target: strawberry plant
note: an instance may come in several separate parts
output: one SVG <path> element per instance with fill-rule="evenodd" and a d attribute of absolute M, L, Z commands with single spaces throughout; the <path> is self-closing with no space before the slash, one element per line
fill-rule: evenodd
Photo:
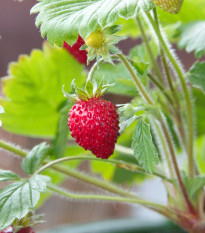
<path fill-rule="evenodd" d="M 9 64 L 8 76 L 1 79 L 3 96 L 0 100 L 0 117 L 3 129 L 9 132 L 45 140 L 30 150 L 24 149 L 0 139 L 1 148 L 22 157 L 22 169 L 27 176 L 22 177 L 12 171 L 0 169 L 0 182 L 10 182 L 0 190 L 0 232 L 34 232 L 33 225 L 41 222 L 41 218 L 34 212 L 49 198 L 51 193 L 56 193 L 69 199 L 127 203 L 141 205 L 162 215 L 190 233 L 205 233 L 205 195 L 204 191 L 205 181 L 205 163 L 204 159 L 205 147 L 204 101 L 205 87 L 205 23 L 204 19 L 205 7 L 203 0 L 125 0 L 57 0 L 38 0 L 31 10 L 31 14 L 37 14 L 35 26 L 40 27 L 42 37 L 47 39 L 42 50 L 33 50 L 30 55 L 21 55 L 17 61 Z M 160 178 L 167 192 L 167 204 L 153 202 L 124 189 L 124 185 L 135 185 L 143 173 L 143 179 Z M 107 191 L 105 195 L 73 193 L 60 187 L 61 182 L 69 176 Z M 173 43 L 188 53 L 193 52 L 196 61 L 187 72 L 183 67 L 186 59 L 181 62 L 173 48 Z M 131 49 L 128 55 L 124 54 L 118 42 L 125 40 L 125 45 L 129 36 L 135 39 L 141 38 L 141 42 Z M 110 101 L 104 99 L 106 93 L 130 96 L 131 102 L 115 105 Z M 85 175 L 78 167 L 84 160 L 89 161 L 90 173 Z M 116 174 L 121 174 L 117 185 Z M 102 178 L 95 178 L 96 173 L 100 174 Z"/>

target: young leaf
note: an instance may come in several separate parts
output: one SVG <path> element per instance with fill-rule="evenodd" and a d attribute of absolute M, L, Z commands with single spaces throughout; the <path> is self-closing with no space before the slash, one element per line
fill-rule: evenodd
<path fill-rule="evenodd" d="M 196 21 L 184 25 L 179 29 L 180 33 L 180 39 L 178 44 L 180 48 L 185 48 L 188 53 L 192 52 L 194 51 L 197 58 L 199 58 L 205 54 L 205 21 Z"/>
<path fill-rule="evenodd" d="M 205 78 L 204 73 L 205 75 L 205 62 L 201 62 L 203 63 L 196 62 L 191 68 L 188 73 L 188 76 L 189 80 L 192 84 L 192 85 L 197 87 L 201 89 L 205 95 Z"/>
<path fill-rule="evenodd" d="M 135 132 L 132 139 L 132 149 L 134 150 L 134 154 L 138 162 L 147 172 L 152 173 L 153 169 L 154 171 L 154 166 L 158 164 L 158 153 L 153 143 L 151 134 L 150 130 L 150 126 L 145 122 L 143 120 L 139 120 L 138 124 L 137 124 Z"/>
<path fill-rule="evenodd" d="M 39 26 L 41 25 L 41 33 L 43 37 L 47 34 L 47 38 L 52 45 L 55 44 L 62 46 L 64 40 L 70 44 L 74 43 L 76 40 L 79 33 L 84 39 L 88 36 L 100 26 L 102 28 L 113 25 L 117 20 L 120 17 L 127 19 L 131 18 L 136 16 L 140 8 L 139 3 L 138 5 L 139 0 L 128 0 L 124 1 L 120 0 L 91 0 L 93 1 L 83 0 L 78 1 L 76 0 L 57 0 L 59 1 L 53 0 L 48 1 L 46 0 L 39 0 L 39 3 L 34 6 L 31 10 L 31 13 L 39 13 L 36 20 L 36 25 Z"/>
<path fill-rule="evenodd" d="M 1 195 L 0 204 L 0 229 L 3 229 L 11 225 L 15 219 L 21 220 L 29 211 L 34 209 L 38 202 L 40 197 L 40 193 L 45 193 L 46 191 L 46 186 L 50 179 L 49 177 L 40 175 L 35 175 L 37 176 L 32 177 L 28 180 L 27 180 L 16 182 L 7 186 L 0 190 L 0 197 Z"/>
<path fill-rule="evenodd" d="M 22 163 L 22 167 L 24 171 L 28 174 L 33 174 L 41 165 L 43 161 L 47 156 L 48 150 L 49 150 L 49 146 L 44 142 L 42 142 L 42 143 L 34 147 L 28 154 L 24 159 Z"/>
<path fill-rule="evenodd" d="M 11 181 L 18 180 L 20 179 L 18 175 L 15 173 L 11 171 L 5 170 L 0 169 L 0 181 Z"/>
<path fill-rule="evenodd" d="M 196 201 L 197 197 L 199 193 L 203 188 L 205 184 L 205 177 L 203 176 L 197 176 L 193 178 L 191 178 L 185 177 L 185 186 L 187 190 L 187 192 L 191 201 Z"/>

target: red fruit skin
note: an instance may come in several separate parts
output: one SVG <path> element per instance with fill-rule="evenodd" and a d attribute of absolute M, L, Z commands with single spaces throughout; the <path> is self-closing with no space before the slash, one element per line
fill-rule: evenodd
<path fill-rule="evenodd" d="M 115 145 L 119 136 L 119 126 L 118 115 L 116 110 L 116 106 L 111 103 L 100 98 L 93 97 L 87 101 L 82 100 L 75 104 L 71 109 L 68 115 L 69 116 L 68 121 L 68 125 L 70 129 L 72 138 L 75 138 L 75 141 L 86 150 L 90 150 L 96 157 L 104 159 L 108 159 L 112 155 L 114 151 Z"/>
<path fill-rule="evenodd" d="M 13 233 L 14 232 L 14 228 L 11 226 L 1 231 L 0 233 Z"/>
<path fill-rule="evenodd" d="M 17 232 L 18 233 L 35 233 L 31 227 L 22 227 L 24 228 L 20 228 L 22 229 Z"/>
<path fill-rule="evenodd" d="M 79 35 L 77 40 L 76 43 L 73 44 L 73 46 L 68 45 L 66 42 L 64 42 L 63 47 L 64 48 L 72 55 L 82 64 L 87 64 L 87 51 L 85 50 L 80 50 L 80 47 L 85 44 L 85 43 L 82 37 L 80 36 Z"/>

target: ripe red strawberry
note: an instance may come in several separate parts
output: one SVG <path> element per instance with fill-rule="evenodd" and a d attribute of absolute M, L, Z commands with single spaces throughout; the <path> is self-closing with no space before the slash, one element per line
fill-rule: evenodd
<path fill-rule="evenodd" d="M 20 228 L 22 229 L 17 232 L 18 233 L 35 233 L 31 227 L 22 227 L 24 228 Z"/>
<path fill-rule="evenodd" d="M 118 115 L 116 109 L 115 105 L 108 101 L 103 100 L 100 95 L 99 97 L 92 97 L 85 100 L 81 100 L 75 104 L 72 108 L 69 113 L 68 125 L 70 129 L 72 137 L 74 137 L 76 142 L 86 150 L 90 150 L 97 157 L 104 159 L 108 159 L 112 155 L 114 151 L 115 144 L 119 135 Z"/>
<path fill-rule="evenodd" d="M 83 64 L 87 64 L 87 51 L 85 50 L 80 50 L 81 46 L 85 44 L 85 43 L 81 36 L 78 36 L 78 38 L 76 42 L 77 43 L 75 43 L 71 46 L 69 45 L 65 42 L 64 41 L 63 47 L 68 50 L 70 54 L 74 56 L 79 62 Z"/>
<path fill-rule="evenodd" d="M 184 0 L 152 0 L 154 4 L 160 7 L 161 8 L 163 8 L 161 9 L 170 13 L 176 14 L 180 11 L 183 1 Z"/>
<path fill-rule="evenodd" d="M 14 228 L 11 226 L 1 231 L 0 233 L 14 233 Z"/>

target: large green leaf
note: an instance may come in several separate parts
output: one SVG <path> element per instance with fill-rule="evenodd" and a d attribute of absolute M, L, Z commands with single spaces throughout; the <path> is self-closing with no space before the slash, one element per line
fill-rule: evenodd
<path fill-rule="evenodd" d="M 205 72 L 205 62 L 201 62 L 203 63 L 196 62 L 191 68 L 188 73 L 188 77 L 190 82 L 191 82 L 193 86 L 195 86 L 199 88 L 205 93 L 205 74 L 204 76 Z"/>
<path fill-rule="evenodd" d="M 66 50 L 57 48 L 52 48 L 45 44 L 43 50 L 33 50 L 30 56 L 25 55 L 20 57 L 17 63 L 12 63 L 9 68 L 9 77 L 2 79 L 3 91 L 6 97 L 1 99 L 0 101 L 6 113 L 0 115 L 2 122 L 2 127 L 10 132 L 15 133 L 38 137 L 55 135 L 56 131 L 57 123 L 59 121 L 61 106 L 66 100 L 62 92 L 62 87 L 65 83 L 65 89 L 68 93 L 71 89 L 71 82 L 75 77 L 77 85 L 81 86 L 85 79 L 85 75 L 83 72 L 83 66 L 74 59 Z"/>
<path fill-rule="evenodd" d="M 199 58 L 205 54 L 205 21 L 196 21 L 183 25 L 179 30 L 180 39 L 178 43 L 178 44 L 180 48 L 185 48 L 188 53 L 193 52 L 195 52 L 196 57 Z"/>
<path fill-rule="evenodd" d="M 196 151 L 196 160 L 198 168 L 201 174 L 205 174 L 205 135 L 200 136 L 202 137 L 198 137 L 195 143 Z"/>
<path fill-rule="evenodd" d="M 15 219 L 19 220 L 25 216 L 29 211 L 34 209 L 38 202 L 40 197 L 40 193 L 44 193 L 46 192 L 46 188 L 47 182 L 51 181 L 50 180 L 49 177 L 44 176 L 40 175 L 35 175 L 37 176 L 32 177 L 28 180 L 19 181 L 9 185 L 0 190 L 0 194 L 1 198 L 0 203 L 0 228 L 1 230 L 11 225 Z"/>
<path fill-rule="evenodd" d="M 37 26 L 41 25 L 41 33 L 43 37 L 47 34 L 47 38 L 51 44 L 56 44 L 62 46 L 64 40 L 69 43 L 73 43 L 76 41 L 78 33 L 85 39 L 88 35 L 99 27 L 106 27 L 112 25 L 116 22 L 118 18 L 123 18 L 128 19 L 136 16 L 140 8 L 139 0 L 128 0 L 124 1 L 120 0 L 89 0 L 49 0 L 51 1 L 43 0 L 39 0 L 41 1 L 31 9 L 31 13 L 39 13 L 36 20 L 36 24 Z M 144 1 L 141 1 L 143 6 Z"/>
<path fill-rule="evenodd" d="M 147 172 L 152 173 L 153 169 L 154 171 L 154 166 L 158 164 L 159 159 L 158 158 L 158 153 L 153 143 L 151 134 L 150 130 L 150 126 L 145 122 L 143 120 L 139 120 L 138 124 L 137 124 L 135 132 L 133 136 L 132 147 L 134 150 L 134 154 L 136 157 L 138 162 Z"/>

